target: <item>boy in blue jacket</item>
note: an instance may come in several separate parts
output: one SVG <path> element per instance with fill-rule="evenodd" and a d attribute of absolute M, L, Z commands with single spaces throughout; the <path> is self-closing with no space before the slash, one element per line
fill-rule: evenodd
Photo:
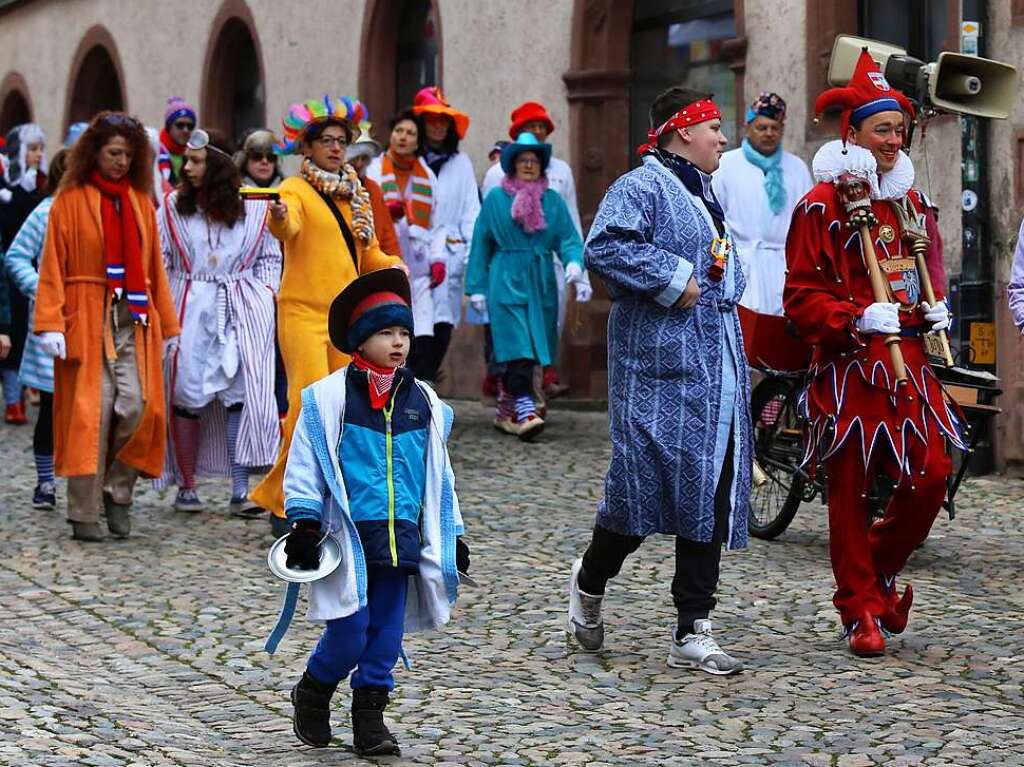
<path fill-rule="evenodd" d="M 308 618 L 327 622 L 302 678 L 292 690 L 295 734 L 306 744 L 322 748 L 330 743 L 330 700 L 338 684 L 351 674 L 353 739 L 356 752 L 364 756 L 399 755 L 399 745 L 384 723 L 383 713 L 394 685 L 393 674 L 405 631 L 438 628 L 447 622 L 458 591 L 458 572 L 470 566 L 446 443 L 453 411 L 404 367 L 413 329 L 409 282 L 401 269 L 388 268 L 358 277 L 332 303 L 328 321 L 332 345 L 352 356 L 352 363 L 305 389 L 285 475 L 286 513 L 292 528 L 286 543 L 288 567 L 317 569 L 320 541 L 328 531 L 341 542 L 342 562 L 330 575 L 311 584 Z"/>

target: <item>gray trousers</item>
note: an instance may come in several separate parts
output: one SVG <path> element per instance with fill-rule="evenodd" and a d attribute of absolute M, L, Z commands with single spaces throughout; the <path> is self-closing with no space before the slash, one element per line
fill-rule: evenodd
<path fill-rule="evenodd" d="M 126 299 L 115 303 L 111 308 L 114 345 L 116 353 L 115 360 L 103 359 L 98 460 L 97 474 L 69 477 L 67 483 L 68 507 L 68 520 L 74 522 L 99 522 L 105 492 L 109 493 L 116 504 L 131 504 L 134 485 L 138 475 L 137 470 L 110 458 L 119 452 L 135 432 L 144 408 L 143 396 L 137 366 L 133 320 Z"/>

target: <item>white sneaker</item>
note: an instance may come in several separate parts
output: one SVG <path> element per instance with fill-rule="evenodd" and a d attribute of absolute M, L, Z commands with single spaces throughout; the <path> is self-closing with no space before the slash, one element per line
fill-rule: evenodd
<path fill-rule="evenodd" d="M 671 646 L 667 662 L 670 667 L 698 669 L 717 675 L 729 675 L 743 671 L 743 664 L 723 651 L 712 635 L 711 621 L 707 619 L 699 619 L 694 622 L 694 632 L 684 636 L 682 640 L 677 639 L 675 629 L 673 629 Z"/>
<path fill-rule="evenodd" d="M 570 574 L 568 622 L 567 630 L 586 651 L 597 651 L 603 646 L 604 632 L 601 610 L 603 596 L 593 596 L 581 591 L 578 585 L 578 575 L 582 567 L 582 559 L 578 559 L 573 563 Z"/>

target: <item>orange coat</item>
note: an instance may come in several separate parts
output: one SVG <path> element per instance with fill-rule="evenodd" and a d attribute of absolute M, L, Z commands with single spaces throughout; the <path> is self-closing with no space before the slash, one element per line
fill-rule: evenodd
<path fill-rule="evenodd" d="M 46 242 L 41 260 L 33 332 L 63 332 L 66 338 L 66 360 L 54 359 L 54 407 L 55 469 L 61 477 L 97 474 L 103 358 L 115 358 L 110 317 L 111 295 L 107 286 L 99 191 L 90 184 L 61 191 L 54 201 L 49 216 Z M 145 407 L 136 432 L 115 458 L 149 477 L 159 476 L 163 468 L 166 440 L 166 410 L 163 390 L 162 349 L 164 339 L 181 333 L 163 265 L 154 208 L 147 193 L 131 192 L 132 205 L 141 236 L 141 250 L 150 307 L 148 326 L 135 325 L 135 345 L 139 376 Z"/>
<path fill-rule="evenodd" d="M 360 179 L 370 195 L 375 231 L 381 251 L 389 255 L 402 257 L 398 239 L 394 228 L 394 224 L 379 184 L 374 180 L 367 178 Z"/>

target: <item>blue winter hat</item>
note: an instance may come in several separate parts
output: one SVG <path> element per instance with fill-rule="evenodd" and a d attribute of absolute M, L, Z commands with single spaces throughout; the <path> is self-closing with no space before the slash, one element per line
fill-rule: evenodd
<path fill-rule="evenodd" d="M 89 122 L 74 122 L 68 128 L 64 140 L 64 146 L 69 147 L 73 145 L 89 126 Z"/>
<path fill-rule="evenodd" d="M 515 170 L 515 160 L 522 151 L 534 151 L 540 159 L 542 172 L 546 171 L 550 161 L 552 148 L 550 144 L 542 143 L 534 134 L 525 131 L 520 133 L 516 141 L 505 146 L 501 149 L 500 162 L 501 166 L 506 175 L 512 175 Z"/>
<path fill-rule="evenodd" d="M 396 268 L 384 268 L 360 276 L 346 287 L 333 301 L 328 314 L 328 328 L 330 340 L 334 346 L 344 353 L 351 354 L 373 334 L 387 327 L 402 326 L 413 332 L 414 324 L 411 308 L 411 287 L 403 270 Z"/>

